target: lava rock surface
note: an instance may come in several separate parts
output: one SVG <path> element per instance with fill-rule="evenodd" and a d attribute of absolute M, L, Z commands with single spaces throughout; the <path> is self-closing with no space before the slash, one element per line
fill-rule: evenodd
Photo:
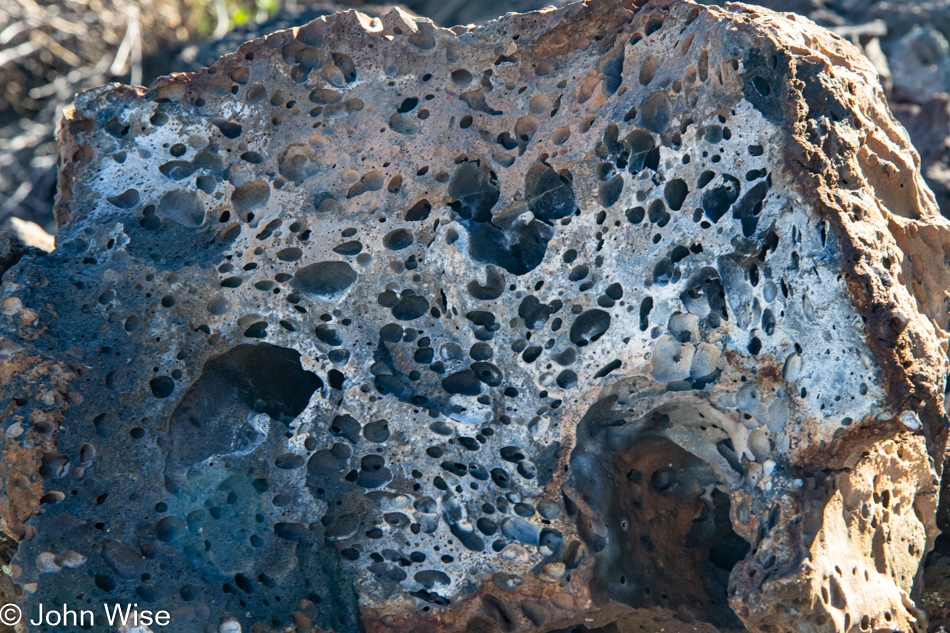
<path fill-rule="evenodd" d="M 919 159 L 887 108 L 874 68 L 853 46 L 805 20 L 745 6 L 704 7 L 682 0 L 624 4 L 593 1 L 445 31 L 396 9 L 379 19 L 348 11 L 247 43 L 202 72 L 164 77 L 147 89 L 112 85 L 80 94 L 61 129 L 57 250 L 26 253 L 4 274 L 0 304 L 0 408 L 5 412 L 2 531 L 19 541 L 9 576 L 21 604 L 131 602 L 172 611 L 170 630 L 479 631 L 567 630 L 677 615 L 667 629 L 790 632 L 922 629 L 920 562 L 938 535 L 934 517 L 946 438 L 948 228 L 919 172 Z"/>

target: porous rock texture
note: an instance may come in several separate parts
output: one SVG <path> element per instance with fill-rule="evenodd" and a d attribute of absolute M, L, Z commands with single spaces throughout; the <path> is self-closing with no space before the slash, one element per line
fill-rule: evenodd
<path fill-rule="evenodd" d="M 703 8 L 684 0 L 630 4 L 594 1 L 446 31 L 396 10 L 374 20 L 351 10 L 249 43 L 202 72 L 164 77 L 147 89 L 112 85 L 81 94 L 62 125 L 58 248 L 51 254 L 26 253 L 3 277 L 0 410 L 4 411 L 3 532 L 19 541 L 9 574 L 22 605 L 128 601 L 174 612 L 173 630 L 408 631 L 620 630 L 640 620 L 669 631 L 746 629 L 758 632 L 923 631 L 920 561 L 936 538 L 935 512 L 946 437 L 948 226 L 919 175 L 917 154 L 887 109 L 873 68 L 851 45 L 804 20 L 742 5 Z"/>

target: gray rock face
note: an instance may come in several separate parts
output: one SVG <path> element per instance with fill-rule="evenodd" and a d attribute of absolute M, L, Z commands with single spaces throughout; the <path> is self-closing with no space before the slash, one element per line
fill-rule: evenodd
<path fill-rule="evenodd" d="M 163 78 L 147 90 L 113 85 L 82 94 L 64 122 L 58 248 L 48 256 L 27 255 L 3 277 L 1 375 L 7 413 L 4 530 L 21 540 L 12 574 L 27 608 L 71 594 L 172 610 L 172 629 L 333 630 L 513 630 L 610 621 L 663 608 L 711 625 L 760 631 L 833 631 L 920 626 L 918 565 L 935 538 L 936 489 L 945 440 L 947 228 L 920 176 L 906 135 L 886 110 L 871 67 L 854 49 L 812 25 L 739 5 L 721 9 L 663 0 L 638 7 L 593 2 L 446 31 L 395 10 L 378 20 L 351 11 L 249 43 L 200 73 Z"/>
<path fill-rule="evenodd" d="M 945 92 L 950 80 L 950 45 L 942 33 L 934 28 L 917 26 L 892 43 L 889 61 L 893 75 L 894 89 L 918 102 L 923 102 L 934 94 Z"/>

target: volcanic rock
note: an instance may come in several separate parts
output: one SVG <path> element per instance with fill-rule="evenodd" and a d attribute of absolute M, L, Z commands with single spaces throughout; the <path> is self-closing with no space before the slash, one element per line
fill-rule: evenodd
<path fill-rule="evenodd" d="M 351 10 L 245 44 L 206 70 L 162 78 L 148 88 L 110 85 L 81 94 L 61 127 L 57 249 L 26 253 L 2 278 L 0 362 L 5 439 L 0 529 L 20 541 L 10 574 L 24 609 L 76 599 L 168 609 L 174 620 L 165 630 L 515 631 L 656 625 L 667 630 L 745 629 L 765 633 L 923 629 L 921 560 L 935 542 L 937 496 L 946 440 L 948 228 L 919 172 L 919 159 L 887 108 L 874 68 L 852 45 L 805 20 L 746 6 L 702 7 L 685 0 L 590 2 L 445 31 L 396 9 L 377 20 Z"/>

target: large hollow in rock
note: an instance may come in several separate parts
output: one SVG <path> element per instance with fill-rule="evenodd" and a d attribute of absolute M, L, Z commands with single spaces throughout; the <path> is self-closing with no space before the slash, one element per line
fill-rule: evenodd
<path fill-rule="evenodd" d="M 816 633 L 923 629 L 921 560 L 936 538 L 935 512 L 946 439 L 948 229 L 918 171 L 918 157 L 884 103 L 874 70 L 851 45 L 804 20 L 745 6 L 701 7 L 685 0 L 592 2 L 445 30 L 395 9 L 379 19 L 348 11 L 252 41 L 200 72 L 164 77 L 148 88 L 110 85 L 79 95 L 61 131 L 57 250 L 47 255 L 26 251 L 3 275 L 0 303 L 0 405 L 4 421 L 0 530 L 16 545 L 3 586 L 25 609 L 82 599 L 169 609 L 169 631 L 308 631 L 506 631 L 647 629 Z"/>
<path fill-rule="evenodd" d="M 732 531 L 729 491 L 743 474 L 727 434 L 716 426 L 717 411 L 700 402 L 681 402 L 649 412 L 644 418 L 620 425 L 610 424 L 617 411 L 609 408 L 610 402 L 598 402 L 580 423 L 571 463 L 577 490 L 590 509 L 577 515 L 579 525 L 591 524 L 592 530 L 586 539 L 598 558 L 592 585 L 616 601 L 635 606 L 652 606 L 660 599 L 671 609 L 684 611 L 711 623 L 734 628 L 741 626 L 728 605 L 727 590 L 729 571 L 749 552 L 749 543 Z"/>

